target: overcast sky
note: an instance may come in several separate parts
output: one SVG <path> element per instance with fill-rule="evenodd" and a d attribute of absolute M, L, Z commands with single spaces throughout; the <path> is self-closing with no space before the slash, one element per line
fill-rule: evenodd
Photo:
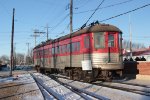
<path fill-rule="evenodd" d="M 58 37 L 69 33 L 69 12 L 68 5 L 70 1 L 71 0 L 0 0 L 0 13 L 1 11 L 0 18 L 0 46 L 1 44 L 0 56 L 5 54 L 9 56 L 10 54 L 10 41 L 12 22 L 12 12 L 14 7 L 15 9 L 15 37 L 14 41 L 16 48 L 16 52 L 27 54 L 27 47 L 26 43 L 30 43 L 30 47 L 33 48 L 34 46 L 34 38 L 30 36 L 32 35 L 35 29 L 46 32 L 45 26 L 46 28 L 46 24 L 48 24 L 50 28 L 49 29 L 49 38 L 56 38 Z M 129 11 L 142 6 L 150 3 L 150 1 L 148 0 L 105 0 L 103 4 L 101 5 L 102 9 L 97 10 L 95 14 L 93 16 L 88 23 L 88 24 L 92 22 L 97 20 L 100 21 L 119 14 Z M 150 44 L 150 6 L 144 8 L 131 13 L 130 12 L 131 20 L 131 29 L 133 36 L 133 42 L 144 43 L 147 48 Z M 92 9 L 96 9 L 99 4 L 100 4 L 102 0 L 73 0 L 74 4 L 73 27 L 74 31 L 82 26 L 88 19 L 94 11 Z M 115 25 L 123 31 L 123 36 L 124 40 L 129 40 L 129 14 L 127 14 L 104 22 L 102 23 L 105 23 Z M 37 44 L 41 42 L 46 40 L 46 34 L 43 34 L 39 36 L 41 37 L 37 37 Z M 111 5 L 116 5 L 114 6 L 109 6 Z"/>

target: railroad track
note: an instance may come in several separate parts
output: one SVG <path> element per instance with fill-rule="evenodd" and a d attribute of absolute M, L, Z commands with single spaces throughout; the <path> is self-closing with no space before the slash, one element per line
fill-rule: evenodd
<path fill-rule="evenodd" d="M 111 88 L 120 90 L 134 93 L 147 96 L 150 96 L 150 87 L 144 87 L 144 85 L 135 84 L 133 83 L 134 84 L 130 83 L 126 83 L 112 82 L 101 82 L 97 83 L 91 83 L 97 85 Z"/>
<path fill-rule="evenodd" d="M 42 94 L 44 99 L 46 100 L 46 98 L 53 99 L 59 99 L 54 93 L 50 92 L 49 91 L 49 90 L 42 85 L 31 72 L 30 74 L 35 81 L 39 88 Z"/>
<path fill-rule="evenodd" d="M 40 90 L 39 89 L 32 86 L 35 86 L 36 83 L 35 82 L 32 78 L 31 76 L 27 76 L 22 79 L 21 77 L 17 78 L 16 76 L 16 78 L 12 78 L 12 80 L 16 81 L 14 82 L 3 83 L 5 84 L 2 83 L 0 86 L 0 94 L 1 92 L 0 96 L 0 100 L 2 99 L 3 100 L 7 99 L 10 100 L 8 99 L 21 100 L 18 98 L 23 98 L 23 96 L 32 93 L 30 94 L 35 93 L 36 93 Z M 25 87 L 34 87 L 32 88 L 23 88 Z"/>
<path fill-rule="evenodd" d="M 80 96 L 81 98 L 79 99 L 88 100 L 86 99 L 91 100 L 109 100 L 109 99 L 99 95 L 95 94 L 91 92 L 86 91 L 75 87 L 68 84 L 66 84 L 58 80 L 54 77 L 51 76 L 50 78 L 54 80 L 61 85 L 70 90 L 74 93 Z M 52 98 L 59 99 L 57 100 L 62 100 L 63 98 L 59 96 L 59 95 L 52 91 L 51 91 L 41 83 L 39 82 L 34 74 L 31 74 L 31 75 L 34 79 L 38 85 L 40 89 L 43 94 L 43 97 L 46 98 L 45 94 L 43 92 L 44 90 L 46 94 L 47 92 L 47 95 L 52 95 Z"/>
<path fill-rule="evenodd" d="M 110 82 L 96 81 L 98 82 L 94 82 L 90 83 L 92 82 L 89 83 L 92 84 L 96 85 L 110 88 L 115 89 L 116 89 L 120 90 L 134 93 L 147 96 L 150 96 L 150 87 L 145 85 L 136 84 L 132 83 L 128 83 L 114 82 Z M 62 78 L 70 80 L 70 79 L 64 76 L 56 75 L 51 75 L 54 77 L 58 78 Z M 79 81 L 82 82 L 84 81 Z"/>

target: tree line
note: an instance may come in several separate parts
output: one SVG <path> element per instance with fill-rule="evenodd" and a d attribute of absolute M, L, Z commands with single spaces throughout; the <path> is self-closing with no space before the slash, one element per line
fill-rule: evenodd
<path fill-rule="evenodd" d="M 132 42 L 132 49 L 137 49 L 146 48 L 144 44 L 142 43 L 136 43 Z M 130 41 L 126 40 L 123 40 L 122 44 L 124 49 L 130 49 Z"/>
<path fill-rule="evenodd" d="M 14 66 L 17 65 L 32 65 L 33 63 L 33 57 L 32 48 L 29 53 L 26 55 L 22 53 L 18 53 L 14 52 Z M 0 55 L 0 65 L 9 64 L 10 66 L 10 56 L 6 55 L 2 55 L 1 57 Z"/>

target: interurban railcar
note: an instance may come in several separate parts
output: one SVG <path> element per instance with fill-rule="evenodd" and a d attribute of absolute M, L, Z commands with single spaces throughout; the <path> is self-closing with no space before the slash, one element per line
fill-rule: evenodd
<path fill-rule="evenodd" d="M 74 79 L 88 79 L 89 77 L 93 79 L 97 79 L 101 78 L 106 79 L 111 78 L 114 76 L 121 76 L 123 67 L 122 64 L 122 31 L 118 28 L 115 26 L 107 24 L 97 24 L 90 26 L 80 30 L 72 33 L 53 40 L 49 40 L 45 42 L 43 42 L 34 48 L 34 63 L 36 66 L 40 66 L 40 71 L 43 73 L 54 73 L 54 72 L 58 73 L 62 73 Z"/>

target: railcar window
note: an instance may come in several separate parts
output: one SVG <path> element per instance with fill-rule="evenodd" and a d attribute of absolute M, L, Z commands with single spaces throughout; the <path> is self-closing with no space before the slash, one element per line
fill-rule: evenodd
<path fill-rule="evenodd" d="M 57 47 L 55 47 L 55 54 L 57 54 Z"/>
<path fill-rule="evenodd" d="M 80 51 L 80 42 L 77 42 L 77 51 Z"/>
<path fill-rule="evenodd" d="M 52 48 L 52 54 L 54 54 L 54 48 Z"/>
<path fill-rule="evenodd" d="M 55 48 L 55 54 L 59 54 L 59 46 L 58 46 L 56 47 Z"/>
<path fill-rule="evenodd" d="M 62 51 L 62 46 L 59 46 L 59 52 L 61 55 Z"/>
<path fill-rule="evenodd" d="M 67 44 L 67 51 L 69 54 L 70 50 L 70 44 Z"/>
<path fill-rule="evenodd" d="M 89 48 L 89 43 L 90 45 L 89 41 L 90 43 L 89 38 L 89 36 L 85 36 L 84 39 L 84 46 L 85 48 Z"/>
<path fill-rule="evenodd" d="M 49 49 L 46 49 L 46 55 L 50 54 L 49 53 Z"/>
<path fill-rule="evenodd" d="M 104 32 L 97 32 L 99 33 L 94 33 L 94 42 L 95 48 L 105 48 L 105 39 Z"/>
<path fill-rule="evenodd" d="M 108 46 L 110 47 L 114 47 L 114 35 L 113 34 L 109 34 L 108 37 Z"/>
<path fill-rule="evenodd" d="M 62 53 L 66 53 L 66 45 L 63 45 L 62 48 Z"/>
<path fill-rule="evenodd" d="M 80 42 L 76 42 L 72 43 L 72 52 L 76 52 L 80 50 Z"/>
<path fill-rule="evenodd" d="M 40 50 L 40 56 L 43 56 L 43 50 Z"/>
<path fill-rule="evenodd" d="M 74 43 L 72 43 L 72 52 L 77 51 L 75 50 L 76 48 L 76 44 Z"/>
<path fill-rule="evenodd" d="M 48 51 L 49 53 L 50 54 L 51 54 L 51 50 L 50 47 Z"/>

